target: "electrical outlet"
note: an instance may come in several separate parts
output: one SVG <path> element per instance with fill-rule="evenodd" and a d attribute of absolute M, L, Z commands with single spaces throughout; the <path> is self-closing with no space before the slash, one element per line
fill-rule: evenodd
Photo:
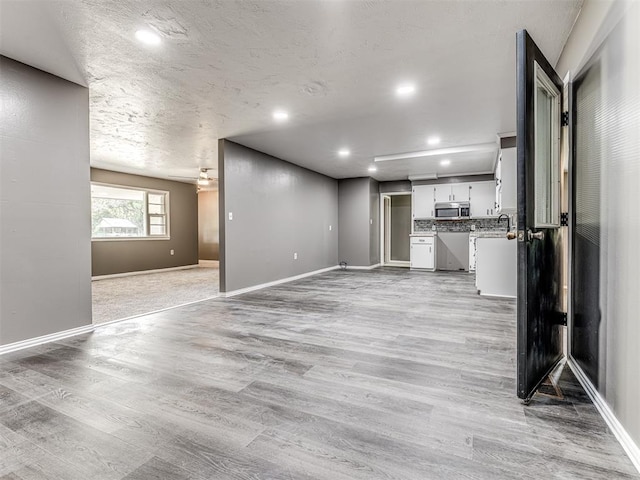
<path fill-rule="evenodd" d="M 229 211 L 228 216 L 229 221 L 233 220 L 233 214 L 234 213 L 230 212 Z"/>
<path fill-rule="evenodd" d="M 293 258 L 295 259 L 293 260 L 297 260 L 298 259 L 298 255 L 297 252 L 294 252 Z"/>
<path fill-rule="evenodd" d="M 470 230 L 472 231 L 475 231 L 476 227 L 475 224 L 473 224 L 470 226 Z"/>
<path fill-rule="evenodd" d="M 170 255 L 172 255 L 173 256 L 175 252 L 174 249 L 171 249 L 170 251 Z"/>

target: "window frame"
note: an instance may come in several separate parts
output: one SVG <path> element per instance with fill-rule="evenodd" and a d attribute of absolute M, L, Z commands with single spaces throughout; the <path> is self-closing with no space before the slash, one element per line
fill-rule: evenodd
<path fill-rule="evenodd" d="M 548 222 L 539 221 L 537 208 L 538 204 L 537 171 L 539 167 L 537 152 L 534 167 L 534 228 L 561 228 L 560 218 L 561 208 L 560 180 L 562 175 L 561 170 L 560 145 L 561 126 L 560 121 L 561 103 L 561 93 L 542 68 L 537 61 L 534 61 L 534 78 L 535 82 L 534 89 L 534 125 L 538 126 L 537 106 L 538 86 L 542 87 L 552 98 L 551 109 L 550 142 L 551 140 L 551 164 L 548 168 L 552 178 L 548 185 L 551 198 L 551 211 L 548 218 Z M 533 139 L 535 145 L 537 137 Z"/>
<path fill-rule="evenodd" d="M 145 236 L 127 237 L 94 237 L 91 230 L 91 242 L 96 241 L 100 242 L 109 241 L 142 241 L 171 240 L 170 223 L 170 191 L 127 185 L 123 185 L 103 182 L 90 181 L 90 186 L 94 185 L 143 192 L 144 204 L 144 212 Z M 164 196 L 164 214 L 149 214 L 149 203 L 148 198 L 149 194 Z M 151 216 L 156 217 L 165 217 L 166 235 L 150 235 L 150 220 Z M 91 211 L 91 217 L 93 217 L 93 197 L 90 191 Z"/>

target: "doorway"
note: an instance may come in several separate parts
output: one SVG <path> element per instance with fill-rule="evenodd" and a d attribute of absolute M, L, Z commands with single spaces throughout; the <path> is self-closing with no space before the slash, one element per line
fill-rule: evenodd
<path fill-rule="evenodd" d="M 389 193 L 381 194 L 381 217 L 382 221 L 381 238 L 381 264 L 385 266 L 392 266 L 409 268 L 410 264 L 410 239 L 412 218 L 411 214 L 412 206 L 411 207 L 412 198 L 411 193 L 403 192 L 397 193 Z"/>

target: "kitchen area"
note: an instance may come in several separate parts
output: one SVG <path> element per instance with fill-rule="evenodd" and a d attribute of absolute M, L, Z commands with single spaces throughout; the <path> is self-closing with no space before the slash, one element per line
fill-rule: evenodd
<path fill-rule="evenodd" d="M 500 148 L 494 175 L 482 175 L 423 180 L 412 182 L 412 217 L 410 239 L 410 270 L 431 272 L 444 271 L 475 275 L 477 291 L 480 295 L 515 298 L 517 285 L 517 244 L 515 240 L 516 198 L 516 147 Z"/>

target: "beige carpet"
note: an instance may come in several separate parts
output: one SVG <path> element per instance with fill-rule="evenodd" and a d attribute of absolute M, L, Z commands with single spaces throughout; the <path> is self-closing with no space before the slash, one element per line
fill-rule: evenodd
<path fill-rule="evenodd" d="M 219 268 L 199 267 L 190 269 L 97 280 L 92 281 L 93 323 L 101 323 L 151 312 L 170 307 L 209 298 L 218 295 Z"/>

